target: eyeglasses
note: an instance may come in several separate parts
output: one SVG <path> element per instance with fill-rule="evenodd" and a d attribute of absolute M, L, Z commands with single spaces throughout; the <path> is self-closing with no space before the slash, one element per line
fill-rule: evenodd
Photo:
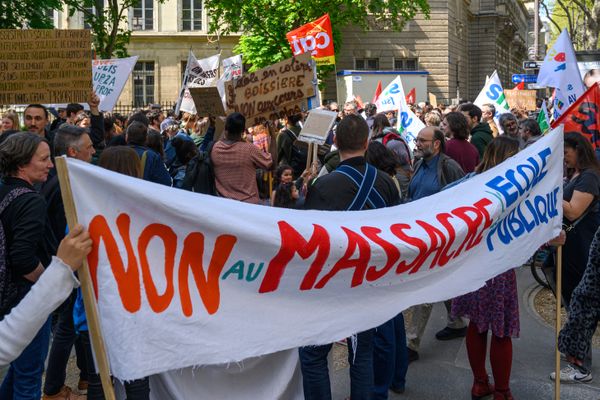
<path fill-rule="evenodd" d="M 414 138 L 416 139 L 413 139 L 413 141 L 415 144 L 420 143 L 424 143 L 431 142 L 434 140 L 432 139 L 427 140 L 429 139 L 418 138 Z"/>

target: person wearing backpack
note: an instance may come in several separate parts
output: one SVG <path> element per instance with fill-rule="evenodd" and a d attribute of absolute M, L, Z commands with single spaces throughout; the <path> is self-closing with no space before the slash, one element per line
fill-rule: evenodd
<path fill-rule="evenodd" d="M 272 153 L 264 152 L 252 144 L 243 140 L 242 135 L 245 129 L 246 119 L 241 113 L 234 112 L 226 117 L 224 132 L 221 139 L 217 142 L 206 152 L 211 162 L 214 172 L 215 187 L 220 196 L 249 203 L 258 204 L 260 200 L 256 178 L 256 168 L 271 169 L 273 162 Z M 272 137 L 269 148 L 274 152 Z"/>
<path fill-rule="evenodd" d="M 368 126 L 364 119 L 357 115 L 347 115 L 340 121 L 334 141 L 339 151 L 340 163 L 336 170 L 315 180 L 308 190 L 304 209 L 323 210 L 345 210 L 349 211 L 380 208 L 399 204 L 399 193 L 392 179 L 385 173 L 366 163 L 364 156 L 368 143 Z M 374 328 L 363 332 L 357 332 L 354 340 L 348 339 L 351 382 L 351 399 L 372 399 L 374 389 L 386 394 L 392 383 L 394 371 L 388 368 L 390 357 L 384 356 L 385 361 L 374 365 Z M 310 400 L 314 399 L 323 400 L 331 399 L 327 358 L 328 354 L 332 348 L 332 344 L 301 347 L 299 351 L 305 399 Z M 385 341 L 390 344 L 389 354 L 395 354 L 393 319 L 384 325 L 388 334 Z"/>
<path fill-rule="evenodd" d="M 294 172 L 294 177 L 299 177 L 305 169 L 308 155 L 307 146 L 302 146 L 302 144 L 297 142 L 298 136 L 302 128 L 298 125 L 302 118 L 302 114 L 296 114 L 287 117 L 286 127 L 280 131 L 277 137 L 277 157 L 278 165 L 290 165 Z"/>
<path fill-rule="evenodd" d="M 0 145 L 0 172 L 3 176 L 0 188 L 0 318 L 4 318 L 27 294 L 33 285 L 40 277 L 51 260 L 49 248 L 55 244 L 47 242 L 54 236 L 47 229 L 46 205 L 42 196 L 34 189 L 34 185 L 39 185 L 46 181 L 50 170 L 53 166 L 49 144 L 44 138 L 32 133 L 21 132 L 11 136 Z M 50 331 L 50 320 L 46 320 L 31 342 L 11 364 L 0 388 L 0 399 L 24 399 L 39 400 L 41 396 L 42 377 L 44 370 L 44 363 L 48 351 Z"/>

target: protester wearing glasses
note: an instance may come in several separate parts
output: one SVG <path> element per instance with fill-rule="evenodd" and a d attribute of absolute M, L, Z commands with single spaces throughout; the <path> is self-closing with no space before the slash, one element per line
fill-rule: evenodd
<path fill-rule="evenodd" d="M 408 195 L 409 201 L 417 200 L 439 192 L 445 186 L 463 177 L 464 173 L 459 164 L 451 158 L 445 154 L 445 142 L 444 133 L 436 127 L 426 127 L 419 132 L 415 141 L 416 146 L 415 153 L 415 158 L 419 159 L 414 166 L 414 173 L 409 185 Z M 432 304 L 423 304 L 412 307 L 412 317 L 407 325 L 408 352 L 409 362 L 419 359 L 419 349 L 421 339 L 432 310 Z M 440 340 L 448 340 L 465 336 L 466 332 L 465 322 L 459 318 L 455 319 L 450 316 L 450 301 L 445 301 L 447 312 L 448 322 L 447 327 L 436 334 L 436 338 Z"/>

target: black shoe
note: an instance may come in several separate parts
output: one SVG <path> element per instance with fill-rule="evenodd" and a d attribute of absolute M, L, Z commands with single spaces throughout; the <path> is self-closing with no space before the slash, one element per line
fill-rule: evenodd
<path fill-rule="evenodd" d="M 407 348 L 408 356 L 408 364 L 419 359 L 419 354 L 418 352 L 411 349 L 412 348 Z"/>
<path fill-rule="evenodd" d="M 465 337 L 466 335 L 467 327 L 463 328 L 455 329 L 447 327 L 445 327 L 445 328 L 438 332 L 435 335 L 438 340 L 449 340 L 457 338 Z"/>
<path fill-rule="evenodd" d="M 392 391 L 394 393 L 399 394 L 403 394 L 405 392 L 405 388 L 398 388 L 390 387 L 390 391 Z"/>

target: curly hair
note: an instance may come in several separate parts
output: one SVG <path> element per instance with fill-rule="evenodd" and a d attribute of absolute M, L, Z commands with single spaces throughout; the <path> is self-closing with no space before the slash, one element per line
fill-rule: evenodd
<path fill-rule="evenodd" d="M 294 182 L 288 183 L 282 183 L 278 185 L 275 191 L 273 206 L 283 208 L 294 208 L 296 204 L 296 199 L 293 198 L 292 194 L 294 187 Z"/>

